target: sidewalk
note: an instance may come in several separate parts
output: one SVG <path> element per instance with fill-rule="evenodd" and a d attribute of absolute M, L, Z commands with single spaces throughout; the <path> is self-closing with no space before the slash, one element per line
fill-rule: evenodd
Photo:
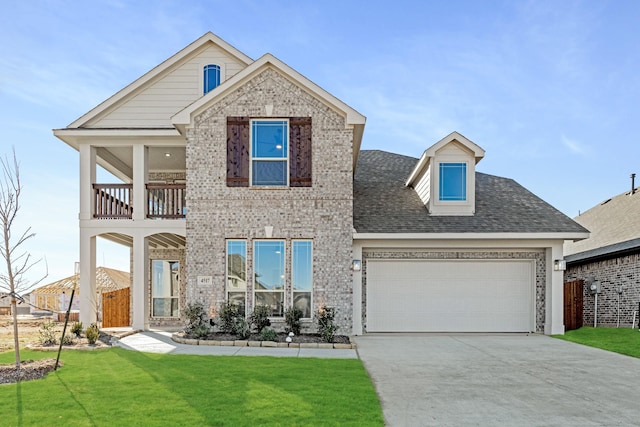
<path fill-rule="evenodd" d="M 172 333 L 164 331 L 144 331 L 123 337 L 113 345 L 129 350 L 151 353 L 204 355 L 221 356 L 261 356 L 284 357 L 325 358 L 354 359 L 358 358 L 356 350 L 348 349 L 281 348 L 257 347 L 208 346 L 189 345 L 176 343 L 171 338 Z"/>

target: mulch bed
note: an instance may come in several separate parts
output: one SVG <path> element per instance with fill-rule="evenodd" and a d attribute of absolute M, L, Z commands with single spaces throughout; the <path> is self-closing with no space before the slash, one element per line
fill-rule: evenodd
<path fill-rule="evenodd" d="M 319 334 L 301 334 L 293 337 L 291 342 L 298 343 L 323 343 L 325 342 Z M 219 332 L 212 333 L 207 336 L 206 340 L 228 341 L 241 340 L 237 335 Z M 350 344 L 350 340 L 348 336 L 340 335 L 336 335 L 334 338 L 333 343 L 346 344 Z M 250 341 L 262 341 L 261 335 L 253 333 L 245 340 Z M 288 334 L 284 333 L 278 333 L 278 337 L 277 342 L 286 342 Z M 185 338 L 196 338 L 186 335 L 185 335 Z M 198 339 L 203 340 L 203 337 Z"/>
<path fill-rule="evenodd" d="M 0 365 L 0 384 L 6 384 L 40 379 L 44 377 L 55 368 L 55 359 L 44 359 L 40 360 L 28 360 L 21 362 L 21 368 L 17 370 L 15 364 L 7 365 Z M 60 360 L 58 367 L 62 366 L 63 364 Z"/>

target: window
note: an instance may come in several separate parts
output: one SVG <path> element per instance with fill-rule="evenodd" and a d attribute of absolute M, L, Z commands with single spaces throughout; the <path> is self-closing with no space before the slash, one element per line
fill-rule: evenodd
<path fill-rule="evenodd" d="M 292 117 L 277 120 L 257 119 L 252 120 L 248 117 L 239 117 L 227 117 L 227 169 L 226 186 L 231 187 L 271 186 L 312 187 L 312 117 Z"/>
<path fill-rule="evenodd" d="M 236 304 L 239 308 L 240 313 L 246 313 L 246 269 L 247 245 L 245 241 L 239 241 L 229 240 L 227 243 L 227 280 L 226 284 L 227 296 L 227 301 L 231 303 Z"/>
<path fill-rule="evenodd" d="M 285 262 L 285 245 L 284 241 L 254 241 L 254 307 L 261 305 L 268 307 L 270 316 L 282 317 L 284 313 Z"/>
<path fill-rule="evenodd" d="M 466 201 L 466 163 L 439 163 L 439 201 Z"/>
<path fill-rule="evenodd" d="M 292 280 L 293 306 L 302 310 L 302 318 L 311 318 L 311 311 L 312 279 L 313 275 L 312 264 L 312 241 L 293 241 L 292 246 Z"/>
<path fill-rule="evenodd" d="M 152 317 L 179 317 L 179 285 L 180 281 L 179 272 L 179 261 L 152 260 Z"/>
<path fill-rule="evenodd" d="M 220 83 L 220 66 L 212 64 L 204 66 L 203 77 L 203 93 L 206 94 L 210 91 L 216 88 Z"/>
<path fill-rule="evenodd" d="M 288 186 L 288 167 L 288 120 L 252 120 L 251 124 L 251 149 L 252 185 L 257 186 Z"/>

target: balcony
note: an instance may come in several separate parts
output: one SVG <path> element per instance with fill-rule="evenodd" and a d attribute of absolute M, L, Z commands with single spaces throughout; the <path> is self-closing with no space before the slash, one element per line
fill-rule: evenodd
<path fill-rule="evenodd" d="M 131 219 L 133 212 L 133 197 L 132 184 L 93 184 L 93 219 Z M 146 184 L 146 217 L 152 219 L 184 219 L 186 215 L 186 209 L 185 196 L 186 184 Z"/>

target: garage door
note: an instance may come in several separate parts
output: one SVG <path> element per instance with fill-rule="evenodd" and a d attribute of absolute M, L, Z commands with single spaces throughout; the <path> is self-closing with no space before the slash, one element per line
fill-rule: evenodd
<path fill-rule="evenodd" d="M 366 276 L 366 323 L 368 332 L 527 332 L 534 330 L 533 311 L 533 261 L 487 260 L 368 260 Z"/>

